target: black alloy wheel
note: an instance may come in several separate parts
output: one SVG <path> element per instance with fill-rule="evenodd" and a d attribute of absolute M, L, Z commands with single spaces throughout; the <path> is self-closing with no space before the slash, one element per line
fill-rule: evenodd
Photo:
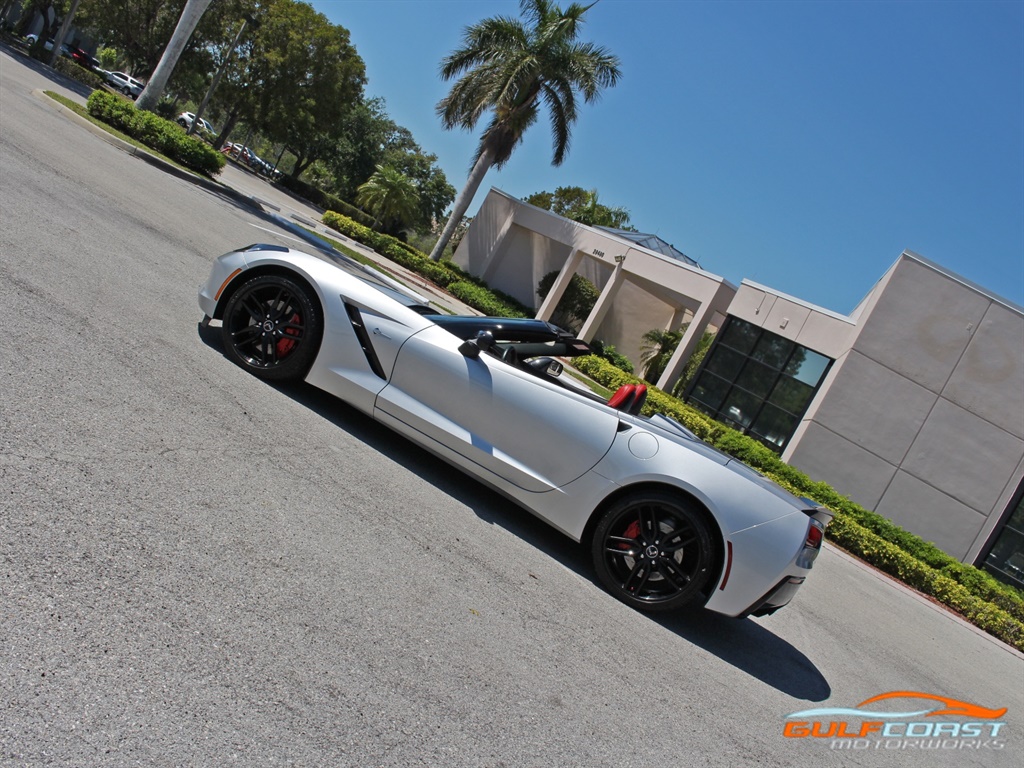
<path fill-rule="evenodd" d="M 593 562 L 600 581 L 615 597 L 638 609 L 652 611 L 676 610 L 698 599 L 711 576 L 713 547 L 708 525 L 693 503 L 666 492 L 648 491 L 628 495 L 612 505 L 597 524 L 591 545 Z"/>
<path fill-rule="evenodd" d="M 226 305 L 223 316 L 222 335 L 225 351 L 229 358 L 262 379 L 276 381 L 296 380 L 305 376 L 318 350 L 321 334 L 321 323 L 318 305 L 305 288 L 294 281 L 278 275 L 264 275 L 248 281 L 233 294 Z"/>

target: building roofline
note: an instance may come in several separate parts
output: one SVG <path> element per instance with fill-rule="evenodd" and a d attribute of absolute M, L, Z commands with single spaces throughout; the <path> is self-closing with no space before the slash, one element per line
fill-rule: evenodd
<path fill-rule="evenodd" d="M 753 281 L 748 279 L 741 280 L 741 287 L 745 285 L 785 299 L 810 310 L 853 325 L 857 325 L 857 322 L 851 317 L 820 306 L 807 301 L 782 292 L 778 290 Z"/>
<path fill-rule="evenodd" d="M 736 290 L 736 286 L 722 276 L 701 267 L 691 265 L 681 260 L 670 257 L 640 245 L 600 227 L 592 227 L 559 215 L 549 210 L 535 206 L 512 195 L 496 187 L 491 186 L 490 191 L 519 205 L 524 206 L 555 219 L 604 238 L 608 238 L 644 254 L 714 281 L 728 286 Z"/>
<path fill-rule="evenodd" d="M 915 261 L 978 293 L 1018 314 L 1024 315 L 1024 308 L 1005 298 L 930 260 L 906 248 L 893 265 L 894 266 L 904 258 Z"/>

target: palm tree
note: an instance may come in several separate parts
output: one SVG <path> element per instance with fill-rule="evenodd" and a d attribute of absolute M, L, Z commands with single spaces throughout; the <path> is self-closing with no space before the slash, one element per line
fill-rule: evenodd
<path fill-rule="evenodd" d="M 587 193 L 586 206 L 579 221 L 590 226 L 601 226 L 619 229 L 629 227 L 630 215 L 627 209 L 620 207 L 609 207 L 600 203 L 598 199 L 598 193 L 596 189 L 592 189 Z"/>
<path fill-rule="evenodd" d="M 415 184 L 412 180 L 391 166 L 377 165 L 375 173 L 357 189 L 356 202 L 379 220 L 384 228 L 392 224 L 397 228 L 416 219 L 419 214 L 419 193 Z"/>
<path fill-rule="evenodd" d="M 473 130 L 481 116 L 490 109 L 492 117 L 480 140 L 467 183 L 454 204 L 453 211 L 430 257 L 439 259 L 470 204 L 489 167 L 502 167 L 539 115 L 542 105 L 548 108 L 553 138 L 553 165 L 561 165 L 568 151 L 571 129 L 578 116 L 577 99 L 580 94 L 587 104 L 597 100 L 603 88 L 614 86 L 620 77 L 619 59 L 595 44 L 577 41 L 585 12 L 592 7 L 574 3 L 563 10 L 548 0 L 520 0 L 521 13 L 529 25 L 508 17 L 492 17 L 466 28 L 461 47 L 442 60 L 441 75 L 445 81 L 459 76 L 448 95 L 436 106 L 445 129 L 460 128 Z"/>
<path fill-rule="evenodd" d="M 644 369 L 644 379 L 651 383 L 656 383 L 672 356 L 681 339 L 685 329 L 678 331 L 671 331 L 659 329 L 652 329 L 644 334 L 640 361 Z"/>

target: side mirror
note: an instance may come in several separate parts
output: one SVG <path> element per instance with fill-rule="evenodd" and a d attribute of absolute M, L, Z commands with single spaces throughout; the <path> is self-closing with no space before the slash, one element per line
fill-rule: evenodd
<path fill-rule="evenodd" d="M 489 331 L 481 330 L 474 339 L 468 340 L 462 343 L 458 348 L 461 354 L 468 358 L 473 359 L 478 358 L 481 351 L 488 352 L 492 351 L 496 344 L 493 334 Z"/>

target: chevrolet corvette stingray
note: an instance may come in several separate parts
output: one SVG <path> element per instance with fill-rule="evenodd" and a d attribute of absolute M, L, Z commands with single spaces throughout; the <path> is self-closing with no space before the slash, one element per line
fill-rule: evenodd
<path fill-rule="evenodd" d="M 586 547 L 599 582 L 615 597 L 636 608 L 658 612 L 696 604 L 729 616 L 768 615 L 790 602 L 818 556 L 831 512 L 795 497 L 737 461 L 707 445 L 675 421 L 660 415 L 640 415 L 646 394 L 644 385 L 625 385 L 609 399 L 599 397 L 563 371 L 567 360 L 592 352 L 585 341 L 541 320 L 448 315 L 436 311 L 424 298 L 387 276 L 340 255 L 314 255 L 275 245 L 254 245 L 218 257 L 199 293 L 203 328 L 219 322 L 225 357 L 256 377 L 273 382 L 305 381 L 341 399 L 496 490 Z"/>

